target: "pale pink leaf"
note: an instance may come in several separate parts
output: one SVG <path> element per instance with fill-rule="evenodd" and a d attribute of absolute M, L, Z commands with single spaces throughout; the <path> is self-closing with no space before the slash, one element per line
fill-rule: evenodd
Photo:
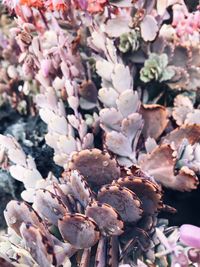
<path fill-rule="evenodd" d="M 154 17 L 150 15 L 149 15 L 145 16 L 145 17 L 141 23 L 140 28 L 141 26 L 141 33 L 142 37 L 144 40 L 145 41 L 153 41 L 155 39 L 159 29 L 158 26 L 158 25 Z"/>

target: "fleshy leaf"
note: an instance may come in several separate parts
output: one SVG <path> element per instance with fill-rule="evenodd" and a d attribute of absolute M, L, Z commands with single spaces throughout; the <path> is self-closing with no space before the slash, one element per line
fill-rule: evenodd
<path fill-rule="evenodd" d="M 154 17 L 150 15 L 146 15 L 142 22 L 141 23 L 140 28 L 141 26 L 141 35 L 145 42 L 146 41 L 153 41 L 155 39 L 159 29 L 158 26 L 157 22 Z"/>
<path fill-rule="evenodd" d="M 89 248 L 96 244 L 99 239 L 99 231 L 96 224 L 92 219 L 85 216 L 86 215 L 79 214 L 75 213 L 77 214 L 67 214 L 60 220 L 59 221 L 58 226 L 62 236 L 64 240 L 65 240 L 75 247 L 81 249 L 85 248 Z"/>
<path fill-rule="evenodd" d="M 98 200 L 103 203 L 106 203 L 110 205 L 117 210 L 117 211 L 123 220 L 123 221 L 128 222 L 136 222 L 141 218 L 142 214 L 141 203 L 138 197 L 131 191 L 125 187 L 121 187 L 117 185 L 109 185 L 102 187 L 100 191 L 98 193 Z"/>

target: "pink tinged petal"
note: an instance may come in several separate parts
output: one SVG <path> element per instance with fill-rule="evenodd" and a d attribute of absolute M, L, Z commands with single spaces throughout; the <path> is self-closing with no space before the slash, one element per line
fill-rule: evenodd
<path fill-rule="evenodd" d="M 187 224 L 180 226 L 180 238 L 181 242 L 188 246 L 189 246 L 200 249 L 200 227 L 195 226 Z"/>

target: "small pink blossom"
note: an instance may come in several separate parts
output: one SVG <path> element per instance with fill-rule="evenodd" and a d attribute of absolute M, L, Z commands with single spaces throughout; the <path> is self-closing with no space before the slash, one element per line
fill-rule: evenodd
<path fill-rule="evenodd" d="M 189 13 L 187 9 L 184 6 L 180 5 L 175 5 L 173 8 L 173 20 L 172 25 L 175 29 L 177 36 L 181 39 L 185 39 L 195 36 L 195 34 L 199 33 L 200 27 L 200 11 L 198 10 L 192 13 Z"/>

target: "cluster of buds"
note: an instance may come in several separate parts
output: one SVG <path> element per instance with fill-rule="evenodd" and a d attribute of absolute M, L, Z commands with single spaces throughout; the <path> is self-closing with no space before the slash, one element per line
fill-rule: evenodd
<path fill-rule="evenodd" d="M 199 41 L 200 20 L 200 10 L 197 9 L 195 12 L 191 13 L 182 5 L 175 5 L 173 8 L 173 21 L 172 25 L 175 29 L 176 34 L 179 38 L 184 39 L 189 38 L 190 40 L 194 40 Z"/>
<path fill-rule="evenodd" d="M 98 13 L 103 11 L 106 4 L 107 4 L 107 0 L 101 0 L 97 1 L 91 0 L 85 0 L 81 1 L 79 0 L 75 0 L 72 4 L 69 0 L 46 0 L 48 1 L 42 0 L 19 0 L 13 1 L 7 0 L 3 0 L 3 3 L 12 9 L 16 9 L 14 10 L 17 11 L 22 7 L 34 8 L 39 10 L 42 11 L 47 11 L 54 12 L 52 11 L 64 12 L 68 11 L 71 5 L 71 4 L 77 8 L 82 10 L 87 11 L 90 13 Z"/>
<path fill-rule="evenodd" d="M 42 9 L 48 9 L 52 11 L 63 11 L 68 9 L 68 6 L 65 0 L 50 0 L 46 1 L 42 0 L 22 0 L 12 1 L 4 0 L 3 3 L 9 7 L 13 9 L 20 7 L 22 4 L 22 6 L 26 6 L 31 8 Z"/>

